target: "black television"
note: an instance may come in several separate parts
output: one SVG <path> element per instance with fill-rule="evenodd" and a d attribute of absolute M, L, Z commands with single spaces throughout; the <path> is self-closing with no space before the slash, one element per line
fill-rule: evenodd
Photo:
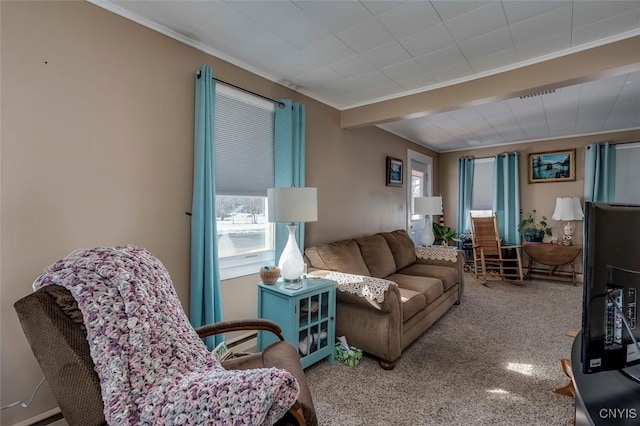
<path fill-rule="evenodd" d="M 581 363 L 583 373 L 592 373 L 611 370 L 621 370 L 630 366 L 637 374 L 640 370 L 635 365 L 640 364 L 640 352 L 636 345 L 640 338 L 640 327 L 638 327 L 638 310 L 637 305 L 640 301 L 640 205 L 634 205 L 587 202 L 585 206 L 585 239 L 583 256 L 584 272 Z"/>

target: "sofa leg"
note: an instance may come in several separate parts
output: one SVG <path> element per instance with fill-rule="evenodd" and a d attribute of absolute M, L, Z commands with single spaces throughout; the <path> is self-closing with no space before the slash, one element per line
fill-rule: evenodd
<path fill-rule="evenodd" d="M 396 363 L 395 361 L 391 362 L 385 361 L 381 359 L 380 358 L 379 363 L 380 367 L 385 370 L 393 370 L 395 367 Z"/>
<path fill-rule="evenodd" d="M 456 305 L 460 305 L 461 303 L 461 299 L 459 299 L 455 302 L 453 303 Z"/>

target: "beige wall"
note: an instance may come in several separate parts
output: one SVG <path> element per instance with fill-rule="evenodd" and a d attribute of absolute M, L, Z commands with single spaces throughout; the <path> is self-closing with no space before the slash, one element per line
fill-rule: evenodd
<path fill-rule="evenodd" d="M 304 102 L 307 108 L 307 184 L 319 187 L 319 221 L 308 226 L 308 244 L 405 226 L 405 189 L 384 186 L 385 156 L 405 158 L 407 146 L 425 153 L 429 152 L 376 128 L 347 131 L 339 129 L 339 112 L 86 2 L 4 2 L 0 3 L 1 25 L 1 66 L 2 114 L 0 175 L 1 179 L 0 339 L 0 405 L 27 398 L 42 375 L 22 333 L 12 305 L 18 299 L 30 293 L 33 280 L 48 265 L 77 248 L 103 245 L 134 244 L 144 246 L 160 258 L 169 270 L 183 306 L 188 306 L 189 254 L 189 217 L 184 214 L 191 209 L 194 71 L 203 63 L 211 65 L 219 78 L 270 97 L 285 97 Z M 222 282 L 225 319 L 256 316 L 256 275 Z M 1 412 L 0 423 L 10 425 L 56 406 L 46 385 L 29 409 L 14 408 Z"/>
<path fill-rule="evenodd" d="M 406 228 L 406 186 L 402 188 L 385 186 L 386 155 L 404 159 L 406 164 L 407 149 L 411 148 L 434 158 L 434 176 L 438 174 L 437 163 L 437 154 L 374 127 L 355 130 L 343 130 L 339 128 L 339 112 L 317 103 L 309 102 L 306 116 L 313 119 L 308 121 L 307 127 L 308 141 L 315 141 L 307 145 L 307 186 L 318 186 L 318 222 L 306 224 L 305 246 L 393 229 Z M 438 190 L 438 182 L 434 181 L 434 191 Z"/>
<path fill-rule="evenodd" d="M 456 226 L 457 204 L 457 162 L 459 157 L 467 155 L 479 158 L 490 157 L 502 152 L 512 152 L 516 151 L 520 153 L 520 186 L 521 208 L 525 215 L 535 208 L 537 218 L 546 215 L 553 230 L 553 235 L 562 237 L 563 233 L 562 229 L 564 222 L 551 220 L 555 205 L 555 197 L 579 197 L 584 203 L 584 164 L 585 146 L 592 143 L 607 141 L 618 143 L 640 141 L 640 130 L 629 131 L 600 135 L 579 137 L 518 144 L 507 146 L 443 153 L 439 154 L 440 176 L 440 188 L 443 194 L 443 202 L 445 206 L 445 211 L 456 212 L 448 216 L 446 221 L 449 226 Z M 566 149 L 576 149 L 576 181 L 528 184 L 527 154 Z M 582 244 L 582 228 L 577 225 L 574 237 L 576 244 Z M 582 273 L 582 262 L 580 258 L 577 267 L 578 272 Z"/>

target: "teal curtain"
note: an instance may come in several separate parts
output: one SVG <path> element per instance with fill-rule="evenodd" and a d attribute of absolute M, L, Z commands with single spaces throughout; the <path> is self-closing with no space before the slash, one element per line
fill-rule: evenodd
<path fill-rule="evenodd" d="M 210 67 L 202 64 L 199 77 L 196 73 L 194 148 L 194 175 L 191 226 L 190 304 L 190 321 L 195 328 L 223 320 L 218 262 L 215 199 L 214 146 L 213 134 L 215 82 Z M 205 342 L 210 350 L 225 339 L 222 334 L 205 338 Z"/>
<path fill-rule="evenodd" d="M 585 152 L 584 185 L 584 196 L 585 202 L 589 201 L 596 202 L 610 202 L 614 201 L 615 193 L 615 179 L 616 157 L 615 144 L 607 142 L 596 144 L 591 144 L 586 147 Z"/>
<path fill-rule="evenodd" d="M 289 187 L 293 185 L 300 187 L 305 187 L 305 112 L 304 105 L 288 100 L 279 100 L 280 104 L 275 107 L 275 187 Z M 288 230 L 286 224 L 277 222 L 275 235 L 276 263 L 280 256 L 288 239 Z M 304 251 L 304 223 L 299 223 L 296 236 L 299 248 Z"/>
<path fill-rule="evenodd" d="M 503 153 L 495 156 L 494 171 L 494 180 L 493 178 L 494 189 L 493 210 L 497 217 L 498 226 L 500 235 L 505 244 L 520 244 L 521 238 L 517 228 L 520 220 L 519 166 L 519 153 L 515 152 L 511 153 Z"/>
<path fill-rule="evenodd" d="M 472 196 L 474 165 L 474 157 L 462 157 L 458 159 L 458 189 L 457 212 L 457 230 L 459 234 L 466 233 L 470 231 L 470 224 L 469 213 L 471 208 Z"/>

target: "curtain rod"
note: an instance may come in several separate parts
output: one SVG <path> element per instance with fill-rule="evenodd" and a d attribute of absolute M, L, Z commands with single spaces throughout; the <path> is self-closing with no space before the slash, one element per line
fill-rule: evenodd
<path fill-rule="evenodd" d="M 254 95 L 267 100 L 277 103 L 280 108 L 284 108 L 286 104 L 282 102 L 254 92 L 243 88 L 228 82 L 212 77 L 213 80 L 222 83 L 226 85 L 237 89 Z M 199 80 L 201 76 L 201 72 L 199 69 L 197 72 L 197 77 Z"/>

